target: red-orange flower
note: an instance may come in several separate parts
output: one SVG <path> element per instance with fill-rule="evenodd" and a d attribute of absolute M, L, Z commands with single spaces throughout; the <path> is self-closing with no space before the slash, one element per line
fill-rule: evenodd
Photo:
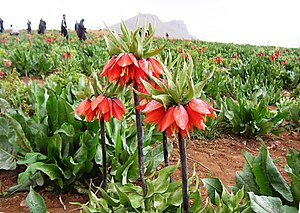
<path fill-rule="evenodd" d="M 224 59 L 220 57 L 216 57 L 216 62 L 219 63 L 223 61 Z"/>
<path fill-rule="evenodd" d="M 258 56 L 261 57 L 265 56 L 265 54 L 263 53 L 258 53 Z"/>
<path fill-rule="evenodd" d="M 139 67 L 138 62 L 134 55 L 131 53 L 121 53 L 116 57 L 112 57 L 107 64 L 105 64 L 101 73 L 100 72 L 100 76 L 108 76 L 108 80 L 111 82 L 111 81 L 118 80 L 121 85 L 123 85 L 133 78 L 134 74 L 134 69 L 135 67 Z"/>
<path fill-rule="evenodd" d="M 171 106 L 166 110 L 161 103 L 154 100 L 152 100 L 145 105 L 146 106 L 141 106 L 142 112 L 146 114 L 144 121 L 146 124 L 151 122 L 158 125 L 158 132 L 166 131 L 169 137 L 176 132 L 180 131 L 183 138 L 188 132 L 191 128 L 192 130 L 194 125 L 196 128 L 204 130 L 206 126 L 205 125 L 206 120 L 205 117 L 209 116 L 213 118 L 216 117 L 214 111 L 215 109 L 210 106 L 204 101 L 198 98 L 194 98 L 185 106 L 180 105 L 176 106 Z"/>
<path fill-rule="evenodd" d="M 72 58 L 73 54 L 72 52 L 64 52 L 62 55 L 63 59 Z"/>
<path fill-rule="evenodd" d="M 92 102 L 91 107 L 92 105 L 92 110 L 95 110 L 96 112 L 96 117 L 99 121 L 103 115 L 104 120 L 108 122 L 111 116 L 112 116 L 119 120 L 122 120 L 122 117 L 126 110 L 121 101 L 117 98 L 113 98 L 113 99 L 105 97 L 106 96 L 100 95 Z"/>
<path fill-rule="evenodd" d="M 275 55 L 271 55 L 270 58 L 271 62 L 272 61 L 276 59 L 276 56 Z"/>
<path fill-rule="evenodd" d="M 92 121 L 94 117 L 98 120 L 99 120 L 103 117 L 104 120 L 108 122 L 111 116 L 114 117 L 119 120 L 122 120 L 122 117 L 126 110 L 121 101 L 117 98 L 108 98 L 102 95 L 100 95 L 97 97 L 92 101 L 88 99 L 85 100 L 80 103 L 75 111 L 79 116 L 84 115 L 85 115 L 88 121 Z"/>
<path fill-rule="evenodd" d="M 5 67 L 11 67 L 12 66 L 12 62 L 11 61 L 7 59 L 3 59 L 3 63 Z"/>
<path fill-rule="evenodd" d="M 282 66 L 283 65 L 286 65 L 287 63 L 286 59 L 285 61 L 281 61 Z"/>
<path fill-rule="evenodd" d="M 131 80 L 135 81 L 139 84 L 141 83 L 140 78 L 144 79 L 151 75 L 158 78 L 159 74 L 163 74 L 163 69 L 157 60 L 153 57 L 147 59 L 143 59 L 137 60 L 135 56 L 131 53 L 121 53 L 116 57 L 112 57 L 107 64 L 105 64 L 102 71 L 99 75 L 102 76 L 107 76 L 110 82 L 116 80 L 122 85 L 124 85 Z"/>
<path fill-rule="evenodd" d="M 86 99 L 81 102 L 80 103 L 76 109 L 75 112 L 80 116 L 84 115 L 88 121 L 92 121 L 95 116 L 96 116 L 96 112 L 91 109 L 91 105 L 92 101 L 88 99 Z"/>

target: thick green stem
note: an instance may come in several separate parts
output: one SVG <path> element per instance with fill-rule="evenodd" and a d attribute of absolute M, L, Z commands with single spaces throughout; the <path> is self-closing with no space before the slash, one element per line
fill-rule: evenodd
<path fill-rule="evenodd" d="M 107 185 L 107 158 L 106 147 L 105 136 L 104 123 L 104 119 L 105 118 L 101 117 L 100 122 L 101 139 L 102 153 L 102 162 L 103 166 L 102 179 L 102 188 L 105 189 Z"/>
<path fill-rule="evenodd" d="M 163 143 L 164 159 L 165 167 L 169 166 L 168 151 L 167 136 L 167 135 L 166 131 L 163 131 Z M 170 182 L 174 181 L 173 180 L 172 175 L 170 175 Z"/>
<path fill-rule="evenodd" d="M 137 137 L 138 152 L 138 156 L 139 168 L 140 176 L 141 186 L 143 190 L 144 195 L 146 196 L 148 189 L 147 191 L 147 186 L 144 177 L 144 161 L 143 148 L 142 129 L 141 114 L 140 110 L 136 109 L 135 108 L 136 118 Z M 133 92 L 134 98 L 134 102 L 135 106 L 138 106 L 140 104 L 139 97 L 135 92 Z M 134 83 L 134 87 L 137 91 L 138 89 L 138 85 L 135 81 Z"/>
<path fill-rule="evenodd" d="M 186 142 L 184 138 L 182 136 L 180 130 L 178 134 L 178 139 L 180 154 L 181 163 L 182 181 L 182 187 L 183 205 L 183 213 L 189 213 L 189 204 L 188 185 L 188 169 L 186 151 Z"/>

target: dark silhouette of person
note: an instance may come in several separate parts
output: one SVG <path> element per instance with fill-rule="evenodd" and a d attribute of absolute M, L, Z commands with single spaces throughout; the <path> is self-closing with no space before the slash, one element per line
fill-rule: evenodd
<path fill-rule="evenodd" d="M 67 15 L 63 14 L 63 18 L 61 24 L 61 35 L 63 35 L 68 41 L 69 36 L 68 35 L 68 31 L 66 21 L 66 16 Z"/>
<path fill-rule="evenodd" d="M 0 33 L 3 33 L 4 32 L 3 21 L 0 17 Z"/>
<path fill-rule="evenodd" d="M 76 33 L 77 32 L 79 24 L 76 19 L 75 28 Z"/>
<path fill-rule="evenodd" d="M 166 37 L 168 40 L 169 36 L 169 35 L 166 31 Z"/>
<path fill-rule="evenodd" d="M 85 29 L 83 22 L 84 22 L 84 19 L 82 19 L 79 24 L 78 26 L 77 33 L 79 40 L 86 40 L 86 34 L 85 36 L 86 31 L 86 27 Z"/>
<path fill-rule="evenodd" d="M 32 31 L 31 24 L 30 20 L 28 20 L 27 25 L 27 30 L 30 35 Z"/>
<path fill-rule="evenodd" d="M 39 27 L 38 30 L 38 34 L 44 34 L 46 29 L 46 22 L 42 19 L 40 19 Z"/>

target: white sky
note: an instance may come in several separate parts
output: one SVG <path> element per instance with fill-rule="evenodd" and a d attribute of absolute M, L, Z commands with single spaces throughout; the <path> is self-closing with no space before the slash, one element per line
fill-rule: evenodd
<path fill-rule="evenodd" d="M 4 21 L 4 28 L 8 30 L 11 23 L 21 29 L 26 29 L 27 19 L 31 20 L 33 29 L 37 29 L 40 18 L 43 18 L 47 23 L 47 29 L 60 29 L 60 23 L 62 18 L 62 14 L 66 14 L 68 28 L 74 29 L 75 20 L 85 19 L 85 27 L 88 29 L 97 29 L 104 28 L 104 22 L 109 26 L 137 15 L 139 13 L 148 13 L 157 15 L 162 21 L 181 20 L 185 23 L 190 34 L 201 40 L 234 43 L 247 43 L 259 45 L 271 45 L 291 47 L 300 47 L 300 0 L 146 0 L 108 0 L 104 1 L 100 0 L 34 0 L 1 0 L 0 16 Z"/>

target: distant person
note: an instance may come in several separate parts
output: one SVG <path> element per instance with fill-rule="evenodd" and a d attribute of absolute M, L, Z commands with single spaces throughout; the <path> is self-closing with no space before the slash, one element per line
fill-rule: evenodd
<path fill-rule="evenodd" d="M 61 24 L 61 35 L 63 35 L 68 41 L 69 36 L 68 35 L 68 31 L 66 21 L 66 16 L 67 15 L 63 14 L 63 18 Z"/>
<path fill-rule="evenodd" d="M 0 17 L 0 33 L 3 33 L 4 32 L 3 21 Z"/>
<path fill-rule="evenodd" d="M 42 19 L 40 19 L 39 27 L 38 30 L 38 34 L 44 34 L 46 29 L 46 22 Z"/>
<path fill-rule="evenodd" d="M 75 28 L 76 33 L 77 32 L 79 25 L 79 24 L 76 19 Z"/>
<path fill-rule="evenodd" d="M 9 30 L 11 30 L 10 35 L 13 35 L 18 36 L 19 35 L 19 31 L 17 27 L 13 27 L 13 25 L 10 25 L 11 29 Z"/>
<path fill-rule="evenodd" d="M 30 35 L 32 31 L 31 24 L 30 20 L 28 20 L 27 25 L 27 30 Z"/>
<path fill-rule="evenodd" d="M 83 22 L 84 22 L 84 19 L 82 19 L 79 24 L 78 27 L 77 34 L 79 38 L 79 40 L 86 40 L 86 34 L 85 36 L 86 31 L 86 27 L 85 29 Z"/>
<path fill-rule="evenodd" d="M 168 40 L 169 36 L 169 35 L 166 31 L 166 37 Z"/>

